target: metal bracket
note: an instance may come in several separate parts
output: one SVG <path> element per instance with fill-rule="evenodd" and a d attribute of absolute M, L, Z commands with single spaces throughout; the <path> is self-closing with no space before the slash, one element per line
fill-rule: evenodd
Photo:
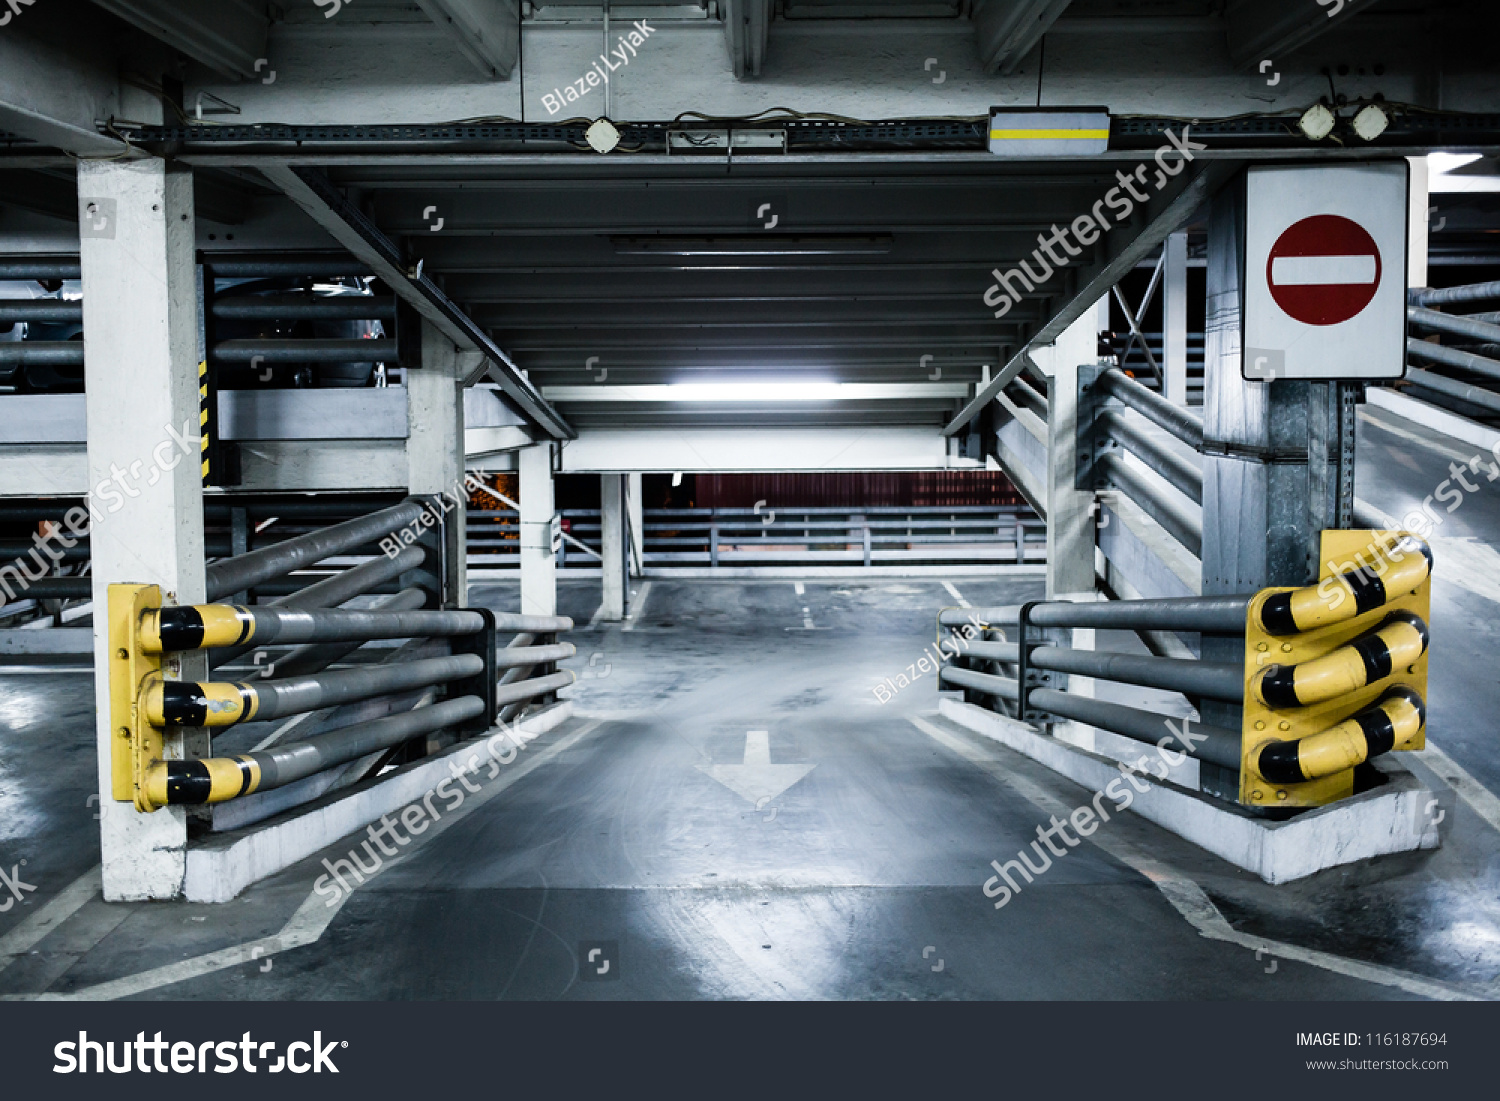
<path fill-rule="evenodd" d="M 155 585 L 113 584 L 108 587 L 109 697 L 112 737 L 111 770 L 113 799 L 122 802 L 133 802 L 142 813 L 156 809 L 144 801 L 144 781 L 147 768 L 164 757 L 164 733 L 147 722 L 143 704 L 146 682 L 161 678 L 161 657 L 144 651 L 141 641 L 140 623 L 144 612 L 162 606 L 161 589 Z"/>
<path fill-rule="evenodd" d="M 1081 365 L 1077 372 L 1076 433 L 1074 489 L 1091 493 L 1106 487 L 1098 472 L 1098 462 L 1104 453 L 1119 446 L 1102 429 L 1100 423 L 1102 414 L 1107 408 L 1118 407 L 1120 403 L 1111 401 L 1095 384 L 1109 366 Z"/>
<path fill-rule="evenodd" d="M 497 657 L 497 631 L 494 614 L 490 609 L 475 608 L 466 610 L 477 611 L 485 620 L 484 630 L 473 634 L 452 637 L 451 654 L 476 653 L 484 660 L 484 668 L 473 677 L 451 682 L 447 698 L 457 698 L 470 695 L 478 696 L 484 700 L 484 710 L 477 716 L 452 728 L 464 734 L 474 736 L 482 734 L 491 728 L 498 718 L 497 687 L 498 678 Z"/>
<path fill-rule="evenodd" d="M 1029 704 L 1029 693 L 1036 688 L 1056 688 L 1061 674 L 1033 667 L 1029 661 L 1030 650 L 1035 647 L 1059 643 L 1057 630 L 1035 628 L 1029 624 L 1029 616 L 1032 608 L 1046 601 L 1032 601 L 1022 605 L 1019 613 L 1017 638 L 1018 646 L 1018 716 L 1021 721 L 1039 725 L 1049 725 L 1058 720 L 1048 712 L 1033 708 Z"/>

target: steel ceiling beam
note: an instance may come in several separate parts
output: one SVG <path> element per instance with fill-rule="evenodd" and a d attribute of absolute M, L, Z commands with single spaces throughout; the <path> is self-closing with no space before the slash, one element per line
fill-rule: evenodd
<path fill-rule="evenodd" d="M 489 361 L 488 373 L 531 425 L 555 439 L 576 439 L 576 433 L 513 363 L 506 353 L 424 273 L 407 271 L 399 248 L 319 171 L 282 164 L 263 168 L 265 176 L 353 255 L 365 263 L 402 298 L 465 351 L 480 351 Z"/>
<path fill-rule="evenodd" d="M 256 76 L 255 62 L 266 57 L 270 20 L 267 4 L 261 0 L 93 0 L 95 5 L 112 13 L 193 59 L 226 76 L 248 78 Z"/>
<path fill-rule="evenodd" d="M 1311 5 L 1305 0 L 1230 0 L 1225 11 L 1227 26 L 1226 36 L 1232 61 L 1238 70 L 1252 69 L 1266 59 L 1277 61 L 1334 29 L 1345 27 L 1356 14 L 1374 4 L 1376 0 L 1344 0 L 1336 6 Z"/>
<path fill-rule="evenodd" d="M 462 53 L 483 75 L 495 80 L 508 79 L 520 55 L 520 0 L 415 0 L 436 24 L 449 32 Z"/>
<path fill-rule="evenodd" d="M 1072 0 L 975 0 L 972 14 L 980 56 L 986 73 L 1010 75 L 1047 32 Z"/>
<path fill-rule="evenodd" d="M 943 435 L 954 436 L 963 429 L 1030 363 L 1029 350 L 1053 342 L 1143 259 L 1154 251 L 1242 166 L 1234 160 L 1199 160 L 1183 171 L 1178 181 L 1149 201 L 1132 237 L 1129 226 L 1117 226 L 1101 240 L 1101 254 L 1093 264 L 1067 269 L 1071 275 L 1059 282 L 1068 285 L 1062 304 L 1048 321 L 1028 337 L 1003 369 L 993 377 L 943 430 Z"/>

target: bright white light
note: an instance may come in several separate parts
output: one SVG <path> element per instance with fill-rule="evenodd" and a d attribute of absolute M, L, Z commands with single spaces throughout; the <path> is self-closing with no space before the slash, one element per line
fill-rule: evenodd
<path fill-rule="evenodd" d="M 843 384 L 832 382 L 726 382 L 722 383 L 675 383 L 655 388 L 661 391 L 659 400 L 694 402 L 819 401 L 836 400 L 842 396 Z"/>
<path fill-rule="evenodd" d="M 1426 155 L 1430 173 L 1429 191 L 1435 193 L 1478 192 L 1500 192 L 1500 176 L 1482 176 L 1452 175 L 1453 171 L 1480 159 L 1481 154 L 1461 154 L 1437 152 Z"/>

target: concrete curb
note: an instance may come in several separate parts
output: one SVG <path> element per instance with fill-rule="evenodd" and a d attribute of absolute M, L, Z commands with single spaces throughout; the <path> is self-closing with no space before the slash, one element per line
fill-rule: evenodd
<path fill-rule="evenodd" d="M 190 902 L 229 902 L 247 886 L 281 871 L 420 797 L 451 776 L 449 758 L 471 754 L 483 743 L 482 739 L 462 742 L 437 756 L 414 764 L 383 779 L 324 800 L 301 813 L 260 828 L 221 835 L 187 851 L 184 896 Z M 564 700 L 515 725 L 522 734 L 537 736 L 554 729 L 573 715 L 573 702 Z"/>
<path fill-rule="evenodd" d="M 1384 854 L 1439 847 L 1441 837 L 1429 811 L 1437 797 L 1401 764 L 1388 755 L 1374 762 L 1390 780 L 1385 786 L 1280 822 L 1265 821 L 1209 796 L 1137 773 L 1150 786 L 1146 793 L 1133 792 L 1132 811 L 1271 884 L 1287 883 L 1333 867 Z M 1095 792 L 1121 776 L 1119 762 L 1042 735 L 1029 725 L 953 699 L 940 699 L 939 709 L 943 717 L 1016 750 Z"/>

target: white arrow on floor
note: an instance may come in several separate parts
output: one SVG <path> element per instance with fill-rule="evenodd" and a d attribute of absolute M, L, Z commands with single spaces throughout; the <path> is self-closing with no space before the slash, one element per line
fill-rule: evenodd
<path fill-rule="evenodd" d="M 816 764 L 773 764 L 770 759 L 768 730 L 752 730 L 747 733 L 743 764 L 735 765 L 698 765 L 700 770 L 758 807 L 766 800 L 773 799 L 797 783 L 815 768 Z"/>

